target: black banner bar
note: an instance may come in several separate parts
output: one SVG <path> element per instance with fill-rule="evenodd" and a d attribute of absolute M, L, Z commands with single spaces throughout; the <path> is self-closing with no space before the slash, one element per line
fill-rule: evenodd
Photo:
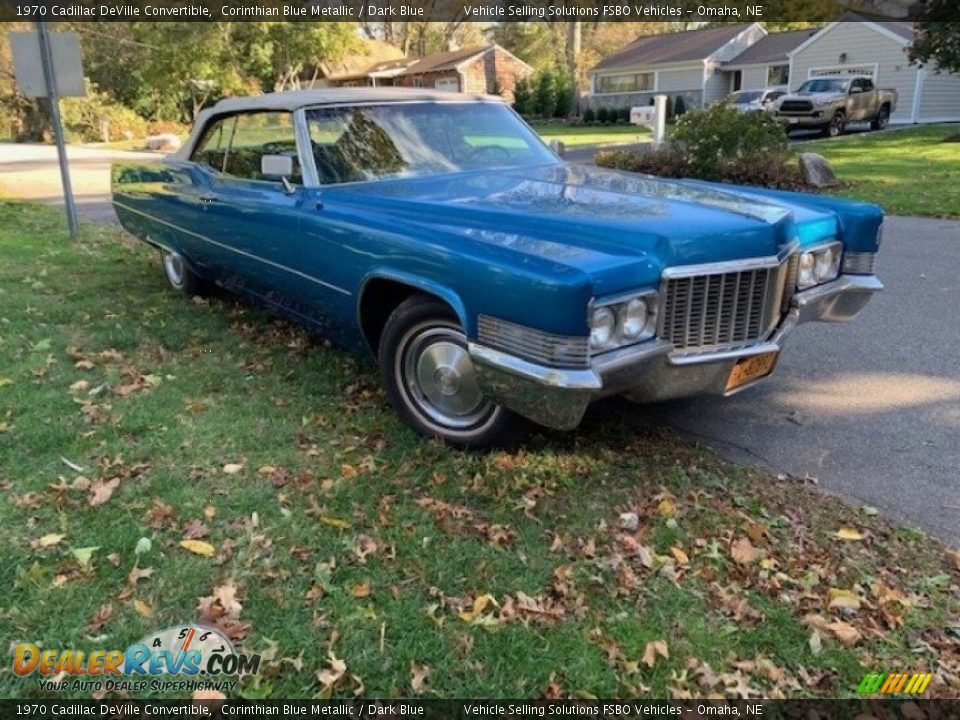
<path fill-rule="evenodd" d="M 561 22 L 565 21 L 618 22 L 680 21 L 691 22 L 784 22 L 859 19 L 843 15 L 843 6 L 838 2 L 836 17 L 811 17 L 811 4 L 789 0 L 353 0 L 352 0 L 0 0 L 0 21 L 92 22 L 223 21 L 323 21 L 327 22 L 392 21 Z M 908 20 L 904 13 L 913 12 L 917 18 L 939 21 L 960 20 L 960 4 L 943 0 L 929 0 L 911 5 L 886 4 L 871 12 L 879 13 L 886 7 L 889 20 Z"/>
<path fill-rule="evenodd" d="M 88 718 L 98 720 L 130 720 L 152 718 L 202 718 L 206 720 L 228 720 L 232 718 L 296 718 L 304 720 L 381 720 L 387 719 L 458 720 L 497 718 L 522 720 L 543 718 L 660 720 L 679 719 L 702 720 L 709 718 L 759 718 L 778 720 L 854 720 L 859 717 L 880 720 L 956 720 L 960 717 L 960 700 L 926 700 L 919 698 L 894 698 L 889 700 L 694 700 L 672 701 L 644 699 L 624 700 L 409 700 L 402 699 L 288 700 L 202 700 L 182 701 L 25 699 L 0 701 L 0 718 L 7 720 L 21 719 Z"/>

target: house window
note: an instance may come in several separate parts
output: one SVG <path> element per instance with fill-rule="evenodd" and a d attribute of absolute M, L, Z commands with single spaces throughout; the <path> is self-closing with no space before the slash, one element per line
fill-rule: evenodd
<path fill-rule="evenodd" d="M 784 86 L 789 84 L 789 64 L 783 65 L 770 66 L 768 69 L 767 87 Z"/>
<path fill-rule="evenodd" d="M 434 88 L 441 91 L 456 92 L 460 92 L 459 80 L 456 78 L 443 78 L 435 80 Z"/>
<path fill-rule="evenodd" d="M 599 76 L 596 80 L 596 93 L 618 93 L 637 92 L 653 90 L 654 82 L 654 73 L 649 72 L 645 73 L 634 73 L 617 75 Z"/>
<path fill-rule="evenodd" d="M 420 76 L 415 76 L 413 79 L 413 87 L 418 88 L 422 88 L 423 86 L 423 78 Z"/>

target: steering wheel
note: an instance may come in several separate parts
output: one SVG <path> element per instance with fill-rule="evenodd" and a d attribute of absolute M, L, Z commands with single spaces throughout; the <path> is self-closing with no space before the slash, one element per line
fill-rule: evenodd
<path fill-rule="evenodd" d="M 498 145 L 483 145 L 473 149 L 467 154 L 466 159 L 471 160 L 476 159 L 480 159 L 484 156 L 488 156 L 490 162 L 495 162 L 501 159 L 505 161 L 510 159 L 510 152 L 505 148 Z"/>

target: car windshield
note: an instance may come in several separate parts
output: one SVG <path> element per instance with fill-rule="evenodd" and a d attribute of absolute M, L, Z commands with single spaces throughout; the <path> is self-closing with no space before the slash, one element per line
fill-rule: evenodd
<path fill-rule="evenodd" d="M 468 102 L 464 103 L 416 102 L 350 107 L 319 108 L 307 111 L 308 128 L 320 182 L 324 184 L 381 180 L 402 177 L 413 177 L 497 167 L 542 165 L 556 163 L 558 159 L 529 127 L 505 106 L 495 103 Z"/>
<path fill-rule="evenodd" d="M 798 92 L 810 92 L 814 93 L 833 92 L 845 92 L 849 81 L 847 80 L 821 78 L 809 80 L 801 85 Z"/>
<path fill-rule="evenodd" d="M 736 93 L 730 96 L 730 102 L 733 104 L 748 104 L 759 101 L 762 95 L 762 91 L 746 91 L 744 92 Z"/>

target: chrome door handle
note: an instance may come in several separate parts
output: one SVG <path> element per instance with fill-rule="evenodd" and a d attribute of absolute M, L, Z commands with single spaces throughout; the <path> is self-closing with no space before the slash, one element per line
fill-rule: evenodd
<path fill-rule="evenodd" d="M 218 197 L 212 194 L 199 195 L 199 201 L 202 203 L 211 203 L 217 201 Z"/>

